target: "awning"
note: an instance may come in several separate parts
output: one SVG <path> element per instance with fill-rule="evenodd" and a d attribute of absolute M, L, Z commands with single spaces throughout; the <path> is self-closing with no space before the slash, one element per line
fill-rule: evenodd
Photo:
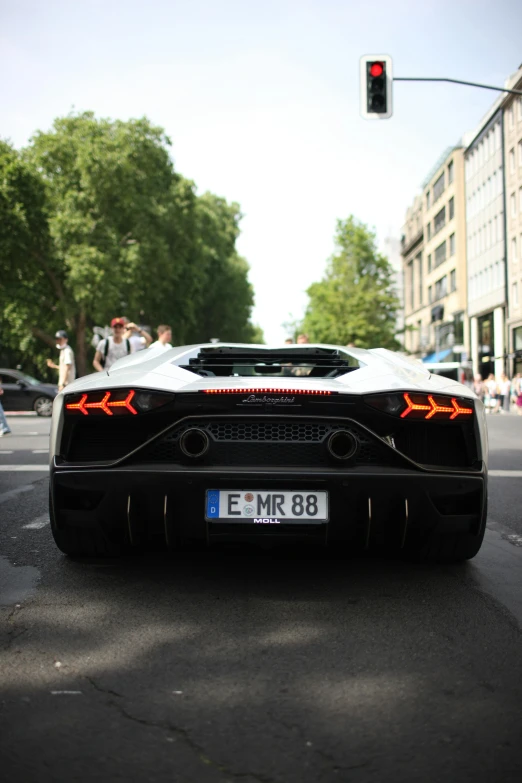
<path fill-rule="evenodd" d="M 436 363 L 444 361 L 452 352 L 452 348 L 433 353 L 423 358 L 421 362 L 428 363 Z"/>

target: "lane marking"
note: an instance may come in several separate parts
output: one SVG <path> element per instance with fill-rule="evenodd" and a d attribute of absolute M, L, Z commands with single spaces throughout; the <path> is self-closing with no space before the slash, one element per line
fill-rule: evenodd
<path fill-rule="evenodd" d="M 33 464 L 23 465 L 18 464 L 14 465 L 0 465 L 0 472 L 48 472 L 49 468 L 48 464 L 44 464 L 38 465 Z"/>
<path fill-rule="evenodd" d="M 6 455 L 13 454 L 13 450 L 0 450 L 0 454 L 2 455 Z"/>
<path fill-rule="evenodd" d="M 0 504 L 8 501 L 20 494 L 30 491 L 34 489 L 34 484 L 28 484 L 8 491 L 0 495 Z"/>
<path fill-rule="evenodd" d="M 489 470 L 488 475 L 492 477 L 499 477 L 518 478 L 522 478 L 522 470 Z"/>
<path fill-rule="evenodd" d="M 22 526 L 23 529 L 34 530 L 40 529 L 45 527 L 50 524 L 49 514 L 45 514 L 38 517 L 31 522 L 26 525 Z"/>
<path fill-rule="evenodd" d="M 49 449 L 36 449 L 31 451 L 34 454 L 47 454 L 49 453 Z"/>

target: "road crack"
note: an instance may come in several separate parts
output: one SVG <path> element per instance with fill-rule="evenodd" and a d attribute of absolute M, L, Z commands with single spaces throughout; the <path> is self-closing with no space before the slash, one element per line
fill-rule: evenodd
<path fill-rule="evenodd" d="M 348 772 L 366 767 L 371 763 L 371 759 L 360 763 L 346 766 L 338 763 L 332 755 L 318 747 L 318 746 L 310 741 L 307 737 L 308 736 L 298 724 L 291 724 L 286 722 L 269 711 L 268 714 L 272 721 L 282 726 L 290 732 L 296 732 L 311 752 L 316 754 L 325 760 L 330 765 L 332 772 Z"/>
<path fill-rule="evenodd" d="M 102 693 L 110 697 L 106 704 L 116 710 L 124 718 L 138 724 L 152 728 L 160 728 L 181 739 L 194 754 L 200 763 L 217 771 L 222 775 L 230 779 L 239 780 L 249 778 L 256 783 L 280 783 L 274 778 L 251 772 L 236 772 L 212 759 L 206 754 L 203 747 L 193 740 L 188 731 L 167 721 L 158 721 L 138 717 L 132 714 L 119 703 L 111 697 L 124 698 L 124 696 L 110 689 L 105 689 L 98 685 L 92 677 L 84 675 L 84 677 L 98 693 Z"/>

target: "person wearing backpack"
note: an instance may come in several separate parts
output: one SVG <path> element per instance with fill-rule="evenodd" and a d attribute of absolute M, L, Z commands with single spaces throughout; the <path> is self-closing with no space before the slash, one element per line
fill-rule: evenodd
<path fill-rule="evenodd" d="M 128 338 L 124 340 L 123 336 L 126 326 L 123 318 L 113 318 L 111 324 L 113 335 L 105 339 L 100 340 L 96 347 L 96 351 L 93 363 L 94 368 L 99 371 L 108 370 L 117 360 L 134 352 L 134 348 Z"/>

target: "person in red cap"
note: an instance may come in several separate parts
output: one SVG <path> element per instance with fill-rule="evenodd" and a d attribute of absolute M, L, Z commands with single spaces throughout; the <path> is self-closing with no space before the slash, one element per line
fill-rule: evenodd
<path fill-rule="evenodd" d="M 99 371 L 107 370 L 119 359 L 133 352 L 134 349 L 129 340 L 122 338 L 127 325 L 122 317 L 112 318 L 111 325 L 113 332 L 112 336 L 102 340 L 97 344 L 93 364 L 94 368 Z"/>

